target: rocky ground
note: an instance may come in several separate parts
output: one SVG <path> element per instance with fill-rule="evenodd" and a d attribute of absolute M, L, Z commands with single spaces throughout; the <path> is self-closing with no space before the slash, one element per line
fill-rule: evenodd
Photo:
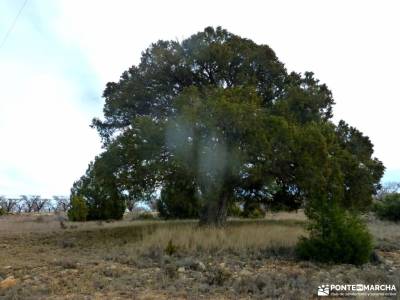
<path fill-rule="evenodd" d="M 308 299 L 316 297 L 317 287 L 322 284 L 351 284 L 358 283 L 379 284 L 395 284 L 400 288 L 400 248 L 398 244 L 400 240 L 396 234 L 399 225 L 390 225 L 391 233 L 385 236 L 376 237 L 377 248 L 372 262 L 360 267 L 348 265 L 327 265 L 295 260 L 292 247 L 268 247 L 264 249 L 254 249 L 195 251 L 189 251 L 170 245 L 164 248 L 149 248 L 144 252 L 129 252 L 134 245 L 141 242 L 129 227 L 79 232 L 68 231 L 63 233 L 18 235 L 1 237 L 0 248 L 0 299 Z M 384 232 L 381 227 L 377 232 Z"/>

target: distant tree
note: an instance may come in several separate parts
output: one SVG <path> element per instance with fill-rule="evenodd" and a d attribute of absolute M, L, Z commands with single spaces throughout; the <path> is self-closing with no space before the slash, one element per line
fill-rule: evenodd
<path fill-rule="evenodd" d="M 374 205 L 374 211 L 378 218 L 385 220 L 393 221 L 398 222 L 400 221 L 400 193 L 389 193 L 384 195 L 382 199 Z"/>
<path fill-rule="evenodd" d="M 20 199 L 23 206 L 22 206 L 25 212 L 29 213 L 34 211 L 35 203 L 35 198 L 30 196 L 25 195 L 21 195 Z"/>
<path fill-rule="evenodd" d="M 22 203 L 24 211 L 29 213 L 30 212 L 40 212 L 44 210 L 51 200 L 43 198 L 41 196 L 35 195 L 28 196 L 26 195 L 22 195 L 20 199 Z"/>
<path fill-rule="evenodd" d="M 7 198 L 0 196 L 0 206 L 5 212 L 10 213 L 15 211 L 17 204 L 17 199 Z"/>
<path fill-rule="evenodd" d="M 17 213 L 21 213 L 25 211 L 25 202 L 22 198 L 22 197 L 15 199 L 16 201 L 16 211 Z"/>
<path fill-rule="evenodd" d="M 45 210 L 47 205 L 49 204 L 49 199 L 43 198 L 40 196 L 31 196 L 33 203 L 33 211 L 36 212 L 40 212 Z"/>
<path fill-rule="evenodd" d="M 55 204 L 55 210 L 60 212 L 64 212 L 68 211 L 68 210 L 70 206 L 70 202 L 68 198 L 64 196 L 53 196 L 53 201 Z"/>
<path fill-rule="evenodd" d="M 386 195 L 396 193 L 400 193 L 400 182 L 386 182 L 378 189 L 376 197 L 378 200 L 382 200 Z"/>

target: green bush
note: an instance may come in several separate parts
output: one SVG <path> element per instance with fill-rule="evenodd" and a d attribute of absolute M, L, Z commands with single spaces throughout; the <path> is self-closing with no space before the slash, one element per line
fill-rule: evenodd
<path fill-rule="evenodd" d="M 7 214 L 6 213 L 6 211 L 4 209 L 0 207 L 0 216 Z"/>
<path fill-rule="evenodd" d="M 165 249 L 165 253 L 168 255 L 172 255 L 176 253 L 178 249 L 178 247 L 171 241 L 173 240 L 169 240 L 169 241 Z"/>
<path fill-rule="evenodd" d="M 180 180 L 180 181 L 168 183 L 162 190 L 160 199 L 156 203 L 160 218 L 169 219 L 191 219 L 199 217 L 200 204 L 199 200 L 196 196 L 195 190 L 191 182 L 185 182 L 185 180 Z"/>
<path fill-rule="evenodd" d="M 71 207 L 68 212 L 68 217 L 70 221 L 86 221 L 88 213 L 88 208 L 84 199 L 80 196 L 73 196 L 71 200 Z"/>
<path fill-rule="evenodd" d="M 302 237 L 297 245 L 296 251 L 299 258 L 308 260 L 312 260 L 329 263 L 345 263 L 359 265 L 368 262 L 371 256 L 373 248 L 372 242 L 372 238 L 365 225 L 359 217 L 355 215 L 338 208 L 329 208 L 317 215 L 312 220 L 309 228 L 310 234 L 308 238 Z"/>
<path fill-rule="evenodd" d="M 100 156 L 96 158 L 95 162 L 90 163 L 85 175 L 73 184 L 71 191 L 71 195 L 84 197 L 85 203 L 88 209 L 86 220 L 117 220 L 122 219 L 126 209 L 126 198 L 117 187 L 114 167 L 109 160 L 110 159 L 109 155 L 104 156 L 106 157 Z"/>
<path fill-rule="evenodd" d="M 385 220 L 396 221 L 400 221 L 400 193 L 392 193 L 384 196 L 382 200 L 374 205 L 374 211 L 376 215 L 379 219 Z"/>
<path fill-rule="evenodd" d="M 254 219 L 259 218 L 263 218 L 265 217 L 265 213 L 263 209 L 261 208 L 259 203 L 255 202 L 246 202 L 244 205 L 243 211 L 242 213 L 242 217 L 247 218 L 252 218 Z"/>
<path fill-rule="evenodd" d="M 228 207 L 227 215 L 230 217 L 240 217 L 242 216 L 242 212 L 241 208 L 238 203 L 234 202 L 233 202 L 229 204 Z"/>

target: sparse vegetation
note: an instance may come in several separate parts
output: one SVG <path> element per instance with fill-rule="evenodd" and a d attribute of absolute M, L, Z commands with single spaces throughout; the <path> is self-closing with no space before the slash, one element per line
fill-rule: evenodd
<path fill-rule="evenodd" d="M 374 210 L 379 219 L 393 221 L 397 222 L 400 221 L 400 193 L 390 193 L 385 195 L 384 195 L 381 200 L 376 202 L 374 206 Z"/>
<path fill-rule="evenodd" d="M 0 220 L 1 253 L 0 260 L 0 277 L 5 278 L 13 276 L 17 283 L 8 289 L 0 289 L 0 298 L 11 299 L 61 299 L 65 298 L 78 299 L 95 296 L 100 299 L 131 299 L 133 294 L 138 299 L 177 299 L 181 298 L 230 299 L 265 299 L 272 298 L 305 299 L 315 295 L 316 289 L 322 282 L 349 283 L 357 282 L 374 284 L 378 282 L 399 284 L 400 272 L 400 229 L 396 223 L 373 221 L 368 225 L 376 238 L 376 251 L 379 261 L 361 266 L 320 264 L 296 260 L 294 251 L 298 237 L 306 234 L 304 213 L 277 213 L 267 215 L 265 220 L 243 220 L 229 221 L 224 228 L 199 227 L 196 221 L 131 221 L 128 215 L 126 220 L 100 224 L 94 221 L 76 222 L 76 229 L 70 229 L 70 222 L 66 221 L 67 230 L 62 230 L 55 215 L 42 214 L 43 222 L 37 224 L 35 216 L 6 216 Z M 170 243 L 174 251 L 165 251 Z"/>
<path fill-rule="evenodd" d="M 153 213 L 149 211 L 144 211 L 137 214 L 137 215 L 133 217 L 133 220 L 153 220 L 157 219 L 157 216 Z"/>

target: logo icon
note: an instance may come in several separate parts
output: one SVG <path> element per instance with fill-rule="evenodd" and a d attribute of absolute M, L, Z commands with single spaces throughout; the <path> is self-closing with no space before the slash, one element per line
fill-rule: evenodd
<path fill-rule="evenodd" d="M 329 296 L 330 290 L 329 285 L 320 285 L 319 287 L 318 285 L 317 295 L 320 296 Z"/>

